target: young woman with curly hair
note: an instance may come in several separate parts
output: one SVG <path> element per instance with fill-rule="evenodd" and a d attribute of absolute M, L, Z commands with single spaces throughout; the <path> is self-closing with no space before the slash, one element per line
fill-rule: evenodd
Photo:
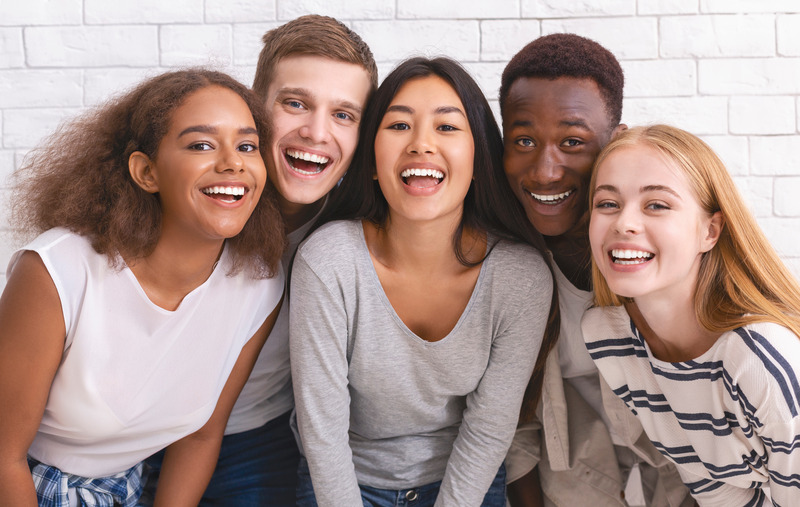
<path fill-rule="evenodd" d="M 7 285 L 0 301 L 0 425 L 0 504 L 22 505 L 77 505 L 135 505 L 141 491 L 142 459 L 168 446 L 156 499 L 158 505 L 196 505 L 212 472 L 228 414 L 277 315 L 284 286 L 279 260 L 284 243 L 281 223 L 267 184 L 262 152 L 269 132 L 261 103 L 243 86 L 224 74 L 203 70 L 187 70 L 160 75 L 56 132 L 26 160 L 15 190 L 15 225 L 40 234 L 11 258 Z"/>

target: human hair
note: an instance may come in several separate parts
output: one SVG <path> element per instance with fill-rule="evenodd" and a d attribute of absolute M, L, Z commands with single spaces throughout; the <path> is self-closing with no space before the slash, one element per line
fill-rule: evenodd
<path fill-rule="evenodd" d="M 312 14 L 299 17 L 265 33 L 262 39 L 263 45 L 258 61 L 252 90 L 264 101 L 267 97 L 268 89 L 274 77 L 275 67 L 284 58 L 297 55 L 316 56 L 327 58 L 337 61 L 359 65 L 365 69 L 369 77 L 371 85 L 370 91 L 377 89 L 378 73 L 372 52 L 360 36 L 335 18 Z M 336 79 L 336 76 L 321 77 L 321 79 Z"/>
<path fill-rule="evenodd" d="M 145 257 L 153 251 L 161 232 L 162 209 L 158 195 L 149 193 L 136 184 L 129 173 L 128 160 L 133 152 L 140 151 L 155 161 L 160 142 L 168 131 L 174 111 L 194 92 L 210 86 L 224 87 L 239 95 L 248 106 L 259 134 L 259 147 L 262 158 L 268 153 L 269 123 L 262 102 L 244 86 L 226 74 L 206 69 L 187 69 L 162 74 L 145 81 L 126 93 L 62 126 L 28 155 L 19 172 L 12 205 L 12 217 L 15 224 L 37 234 L 54 227 L 63 227 L 88 238 L 96 251 L 107 256 L 112 264 L 117 264 L 119 254 L 133 259 Z M 278 266 L 285 242 L 282 222 L 278 211 L 272 186 L 267 184 L 252 214 L 238 235 L 227 240 L 233 261 L 232 274 L 247 268 L 253 277 L 261 278 L 273 275 Z"/>
<path fill-rule="evenodd" d="M 553 80 L 563 77 L 582 78 L 592 79 L 598 86 L 606 107 L 610 130 L 617 126 L 621 120 L 624 80 L 623 72 L 619 63 L 612 53 L 595 41 L 572 33 L 556 33 L 537 38 L 521 49 L 509 62 L 502 73 L 499 100 L 502 114 L 512 84 L 519 78 L 539 78 Z"/>
<path fill-rule="evenodd" d="M 624 132 L 607 145 L 597 158 L 590 188 L 590 202 L 594 195 L 597 169 L 610 154 L 621 148 L 639 145 L 651 147 L 673 162 L 675 167 L 685 174 L 702 209 L 709 215 L 720 211 L 725 219 L 719 239 L 712 249 L 702 254 L 694 300 L 695 313 L 701 326 L 709 331 L 721 333 L 755 322 L 774 322 L 789 328 L 800 338 L 800 285 L 782 262 L 753 217 L 722 162 L 710 147 L 697 137 L 683 130 L 664 124 L 630 129 Z M 592 271 L 596 304 L 600 306 L 621 305 L 623 298 L 613 293 L 593 260 Z"/>
<path fill-rule="evenodd" d="M 432 58 L 416 57 L 400 63 L 385 79 L 366 108 L 360 127 L 359 142 L 351 166 L 339 186 L 332 192 L 330 204 L 315 227 L 334 220 L 365 219 L 381 227 L 387 222 L 389 207 L 378 183 L 372 178 L 376 167 L 375 140 L 380 124 L 388 108 L 401 87 L 411 80 L 432 76 L 437 76 L 450 84 L 462 102 L 472 134 L 474 147 L 473 179 L 464 201 L 462 217 L 453 237 L 453 248 L 458 261 L 467 266 L 476 265 L 482 261 L 469 262 L 462 248 L 461 238 L 466 229 L 490 234 L 495 238 L 516 242 L 524 241 L 541 253 L 552 273 L 552 268 L 543 238 L 528 220 L 521 205 L 515 197 L 504 174 L 502 162 L 503 145 L 500 133 L 491 109 L 479 87 L 462 66 L 447 57 Z M 559 326 L 557 294 L 554 286 L 550 315 L 539 355 L 522 413 L 532 414 L 540 395 L 545 359 L 557 339 Z"/>

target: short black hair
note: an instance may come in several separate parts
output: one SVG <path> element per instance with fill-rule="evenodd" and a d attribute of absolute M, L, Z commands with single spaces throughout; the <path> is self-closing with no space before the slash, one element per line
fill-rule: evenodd
<path fill-rule="evenodd" d="M 503 71 L 499 98 L 502 115 L 511 85 L 519 78 L 541 78 L 553 80 L 562 77 L 587 78 L 596 82 L 606 105 L 606 109 L 613 126 L 618 125 L 621 121 L 624 78 L 621 66 L 612 53 L 595 41 L 575 34 L 567 33 L 555 33 L 538 38 L 528 44 L 514 56 Z"/>

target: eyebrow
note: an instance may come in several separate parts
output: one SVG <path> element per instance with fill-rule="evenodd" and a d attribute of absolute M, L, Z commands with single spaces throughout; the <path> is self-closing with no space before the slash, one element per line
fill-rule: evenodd
<path fill-rule="evenodd" d="M 650 192 L 655 191 L 661 191 L 669 193 L 677 198 L 682 200 L 679 194 L 669 187 L 664 185 L 647 185 L 640 188 L 640 193 Z M 600 185 L 595 188 L 595 193 L 602 190 L 618 194 L 620 193 L 619 189 L 612 185 L 607 184 L 603 185 Z"/>
<path fill-rule="evenodd" d="M 187 128 L 180 132 L 177 137 L 179 138 L 187 134 L 192 133 L 198 132 L 200 133 L 217 134 L 218 130 L 216 127 L 208 125 L 194 125 Z M 238 134 L 258 134 L 257 128 L 249 127 L 242 127 L 238 129 Z"/>
<path fill-rule="evenodd" d="M 315 99 L 314 94 L 305 88 L 283 88 L 278 91 L 277 96 L 278 97 L 289 95 L 299 96 L 303 98 L 308 98 Z M 363 111 L 363 107 L 355 103 L 348 100 L 339 100 L 334 102 L 336 106 L 345 109 L 350 110 L 360 115 Z"/>
<path fill-rule="evenodd" d="M 462 116 L 466 117 L 465 113 L 457 106 L 440 106 L 434 110 L 434 114 L 444 114 L 457 113 Z M 387 108 L 386 113 L 393 112 L 398 112 L 412 114 L 416 111 L 414 109 L 408 106 L 402 105 L 392 105 Z"/>
<path fill-rule="evenodd" d="M 559 121 L 559 126 L 566 127 L 576 127 L 580 128 L 584 130 L 591 131 L 591 129 L 584 119 L 578 118 L 570 118 Z M 513 121 L 511 124 L 512 127 L 528 127 L 533 125 L 535 123 L 533 121 L 525 119 L 526 120 L 521 119 Z"/>

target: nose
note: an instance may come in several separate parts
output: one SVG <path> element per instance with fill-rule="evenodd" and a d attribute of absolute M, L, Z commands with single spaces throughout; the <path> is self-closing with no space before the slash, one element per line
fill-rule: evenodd
<path fill-rule="evenodd" d="M 545 145 L 543 148 L 533 151 L 533 159 L 530 165 L 530 173 L 531 179 L 540 185 L 544 186 L 561 180 L 564 174 L 559 150 L 553 146 Z"/>
<path fill-rule="evenodd" d="M 641 215 L 635 206 L 624 206 L 617 215 L 614 225 L 615 231 L 620 234 L 627 235 L 637 234 L 641 231 L 642 227 Z"/>
<path fill-rule="evenodd" d="M 240 152 L 235 147 L 231 146 L 232 147 L 224 147 L 220 148 L 220 157 L 216 168 L 217 172 L 242 172 L 244 169 L 244 162 Z"/>
<path fill-rule="evenodd" d="M 328 116 L 326 112 L 320 110 L 316 110 L 307 116 L 307 121 L 299 130 L 299 135 L 315 144 L 322 144 L 330 140 L 330 131 L 328 121 Z"/>
<path fill-rule="evenodd" d="M 412 132 L 412 135 L 409 143 L 407 147 L 407 153 L 412 154 L 424 154 L 428 153 L 431 154 L 436 152 L 435 142 L 431 133 L 426 129 L 419 128 Z"/>

